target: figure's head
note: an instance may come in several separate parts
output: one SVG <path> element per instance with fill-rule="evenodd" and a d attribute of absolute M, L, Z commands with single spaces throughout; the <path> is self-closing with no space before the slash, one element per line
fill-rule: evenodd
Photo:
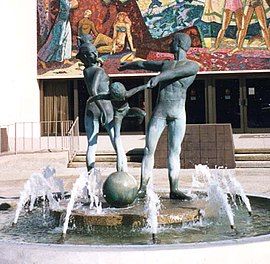
<path fill-rule="evenodd" d="M 191 39 L 189 35 L 184 33 L 176 33 L 174 36 L 174 38 L 171 47 L 171 52 L 175 54 L 180 52 L 180 50 L 184 50 L 182 51 L 187 52 L 189 49 L 191 45 Z"/>
<path fill-rule="evenodd" d="M 118 22 L 122 22 L 126 23 L 131 24 L 131 22 L 126 12 L 121 12 L 117 13 L 116 19 L 116 23 Z"/>
<path fill-rule="evenodd" d="M 96 64 L 98 61 L 98 53 L 96 47 L 90 42 L 85 42 L 80 46 L 78 54 L 77 53 L 76 58 L 81 60 L 84 64 L 86 68 L 87 67 L 92 64 Z"/>
<path fill-rule="evenodd" d="M 115 82 L 111 84 L 110 88 L 110 92 L 112 99 L 119 101 L 125 100 L 126 92 L 126 90 L 123 84 L 119 82 Z"/>
<path fill-rule="evenodd" d="M 88 9 L 84 11 L 84 18 L 90 18 L 91 14 L 92 16 L 92 11 Z"/>

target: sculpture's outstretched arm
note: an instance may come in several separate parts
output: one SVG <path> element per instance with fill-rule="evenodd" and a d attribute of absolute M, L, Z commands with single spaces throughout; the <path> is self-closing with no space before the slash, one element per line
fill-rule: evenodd
<path fill-rule="evenodd" d="M 188 61 L 183 64 L 178 65 L 178 66 L 173 69 L 167 70 L 162 72 L 158 75 L 150 79 L 148 83 L 149 88 L 152 88 L 156 86 L 161 82 L 166 81 L 171 81 L 173 82 L 179 79 L 187 77 L 196 75 L 199 70 L 199 66 L 196 62 Z"/>
<path fill-rule="evenodd" d="M 130 89 L 132 90 L 128 90 L 126 94 L 126 98 L 129 98 L 138 92 L 139 92 L 148 88 L 149 88 L 149 87 L 148 83 L 143 85 Z"/>
<path fill-rule="evenodd" d="M 120 68 L 119 66 L 118 70 L 121 71 L 129 69 L 142 69 L 154 71 L 159 71 L 161 70 L 163 65 L 163 61 L 135 61 L 133 62 L 129 62 L 131 63 L 125 62 L 121 63 Z"/>
<path fill-rule="evenodd" d="M 111 98 L 110 94 L 100 94 L 93 96 L 88 99 L 87 102 L 89 103 L 94 102 L 100 100 L 110 100 Z"/>

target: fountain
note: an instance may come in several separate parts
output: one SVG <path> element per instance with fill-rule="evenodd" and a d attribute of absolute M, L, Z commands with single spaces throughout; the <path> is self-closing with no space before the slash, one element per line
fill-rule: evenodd
<path fill-rule="evenodd" d="M 143 260 L 142 256 L 149 260 L 155 257 L 177 258 L 181 256 L 186 261 L 190 253 L 200 264 L 200 258 L 214 259 L 213 250 L 219 254 L 239 254 L 245 250 L 244 256 L 254 260 L 252 254 L 255 250 L 264 256 L 268 254 L 266 249 L 270 242 L 270 212 L 269 199 L 262 197 L 245 195 L 242 188 L 231 187 L 241 185 L 227 168 L 210 169 L 204 165 L 197 165 L 193 173 L 193 178 L 190 188 L 185 192 L 192 197 L 192 201 L 169 200 L 168 192 L 157 192 L 152 180 L 147 183 L 146 199 L 139 199 L 130 205 L 122 208 L 109 206 L 102 194 L 102 185 L 99 181 L 100 171 L 94 170 L 95 178 L 84 170 L 74 183 L 72 190 L 68 192 L 61 192 L 57 184 L 50 184 L 54 187 L 48 197 L 53 197 L 53 203 L 42 191 L 37 195 L 37 190 L 46 190 L 44 169 L 41 173 L 34 173 L 26 183 L 17 204 L 17 211 L 14 206 L 5 211 L 0 211 L 0 250 L 2 254 L 0 258 L 0 263 L 7 263 L 6 259 L 13 260 L 16 264 L 15 258 L 22 257 L 26 263 L 34 263 L 34 260 L 40 260 L 42 254 L 46 254 L 51 264 L 61 260 L 71 263 L 79 258 L 95 258 L 97 263 L 101 259 L 104 264 L 107 258 L 117 257 L 121 263 L 132 258 Z M 33 175 L 39 175 L 39 184 L 44 187 L 30 188 L 37 199 L 33 202 L 32 193 L 28 192 L 28 200 L 25 194 L 29 187 L 29 182 L 33 181 Z M 50 182 L 58 181 L 55 176 L 51 176 Z M 16 221 L 16 225 L 12 227 L 11 223 Z M 18 217 L 18 208 L 22 209 Z M 231 224 L 235 229 L 229 229 Z M 250 212 L 250 203 L 253 208 Z M 258 261 L 262 260 L 259 254 Z M 50 167 L 51 172 L 56 171 Z"/>
<path fill-rule="evenodd" d="M 192 184 L 188 190 L 180 190 L 178 183 L 180 146 L 186 124 L 181 120 L 187 87 L 178 86 L 183 77 L 188 87 L 192 83 L 198 70 L 198 66 L 186 60 L 185 56 L 190 40 L 184 35 L 178 35 L 173 43 L 177 59 L 172 64 L 161 62 L 135 62 L 121 66 L 122 71 L 127 68 L 143 68 L 152 67 L 161 73 L 150 80 L 147 85 L 127 91 L 119 83 L 108 87 L 107 76 L 103 71 L 103 81 L 99 85 L 101 97 L 93 93 L 89 101 L 87 116 L 92 110 L 92 116 L 98 116 L 104 125 L 108 126 L 108 120 L 113 119 L 115 126 L 109 129 L 113 146 L 117 153 L 117 171 L 106 177 L 95 167 L 96 134 L 88 130 L 87 167 L 75 181 L 70 192 L 65 191 L 63 182 L 55 177 L 55 168 L 47 167 L 40 172 L 32 174 L 25 184 L 16 208 L 12 207 L 0 212 L 0 263 L 90 263 L 110 263 L 114 260 L 118 263 L 135 263 L 139 262 L 160 263 L 168 262 L 173 263 L 185 262 L 206 263 L 216 263 L 221 256 L 226 256 L 225 263 L 233 263 L 240 257 L 242 263 L 266 263 L 270 258 L 269 248 L 270 238 L 270 203 L 268 198 L 246 195 L 241 185 L 229 170 L 221 167 L 211 170 L 205 165 L 196 165 L 192 178 Z M 146 88 L 155 88 L 160 82 L 162 87 L 157 108 L 152 117 L 146 136 L 146 146 L 142 166 L 141 184 L 138 189 L 137 181 L 127 170 L 126 158 L 121 144 L 120 133 L 122 119 L 127 116 L 143 117 L 144 113 L 138 109 L 129 108 L 127 98 Z M 169 144 L 168 170 L 169 174 L 169 191 L 156 190 L 153 177 L 153 159 L 156 143 L 167 122 L 168 126 Z M 80 49 L 79 56 L 85 64 L 85 80 L 91 92 L 91 77 L 88 68 L 98 69 L 96 51 L 90 43 L 84 43 Z M 176 82 L 177 90 L 172 98 L 170 91 L 172 78 Z M 91 120 L 88 115 L 85 128 L 89 129 L 98 119 Z M 97 105 L 101 108 L 93 108 L 91 104 L 102 99 Z M 112 100 L 112 105 L 107 104 L 103 105 L 105 100 Z M 107 109 L 112 106 L 114 117 Z M 101 177 L 106 178 L 102 184 Z"/>

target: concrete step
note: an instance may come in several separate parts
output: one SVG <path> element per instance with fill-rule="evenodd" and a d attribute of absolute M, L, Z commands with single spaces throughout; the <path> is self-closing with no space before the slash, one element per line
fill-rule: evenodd
<path fill-rule="evenodd" d="M 101 167 L 100 168 L 104 167 L 109 168 L 114 168 L 116 167 L 116 163 L 114 162 L 96 162 L 96 166 L 97 168 Z M 84 162 L 72 162 L 68 164 L 68 168 L 78 168 L 85 167 L 86 165 L 86 163 Z M 141 167 L 141 162 L 128 162 L 128 167 L 137 168 Z"/>
<path fill-rule="evenodd" d="M 141 148 L 137 148 L 131 150 L 126 153 L 128 163 L 129 162 L 141 162 L 143 157 L 143 151 L 145 151 Z M 103 153 L 97 152 L 96 155 L 96 162 L 116 162 L 117 160 L 117 156 L 115 152 L 101 152 Z M 77 153 L 72 162 L 74 163 L 78 162 L 82 162 L 85 163 L 86 161 L 86 153 L 84 152 L 81 152 Z"/>
<path fill-rule="evenodd" d="M 268 148 L 260 148 L 256 149 L 252 148 L 253 149 L 245 148 L 237 148 L 239 149 L 235 149 L 235 153 L 238 154 L 270 154 L 270 149 Z"/>
<path fill-rule="evenodd" d="M 236 168 L 270 168 L 270 161 L 236 161 Z"/>
<path fill-rule="evenodd" d="M 116 155 L 104 155 L 102 156 L 96 156 L 96 161 L 99 162 L 115 162 L 116 160 Z M 86 155 L 76 155 L 73 159 L 72 163 L 73 162 L 86 162 Z"/>
<path fill-rule="evenodd" d="M 96 162 L 116 162 L 117 160 L 117 156 L 115 155 L 99 155 L 101 156 L 96 156 Z M 142 156 L 136 155 L 137 156 L 133 155 L 131 156 L 127 156 L 127 161 L 130 162 L 141 162 L 142 160 Z M 86 156 L 81 155 L 79 156 L 76 155 L 73 159 L 72 163 L 73 162 L 86 162 Z"/>
<path fill-rule="evenodd" d="M 247 154 L 235 154 L 235 160 L 238 161 L 270 161 L 270 154 L 266 153 L 249 153 Z"/>
<path fill-rule="evenodd" d="M 98 152 L 97 151 L 96 156 L 105 156 L 103 155 L 110 156 L 114 156 L 117 154 L 114 152 L 107 151 L 109 152 L 104 151 L 106 152 Z M 80 152 L 76 153 L 76 156 L 85 156 L 86 154 L 86 152 Z"/>
<path fill-rule="evenodd" d="M 130 150 L 127 152 L 126 153 L 127 156 L 138 155 L 144 156 L 143 155 L 144 153 L 144 149 L 142 148 L 136 148 L 131 150 Z M 114 156 L 117 154 L 113 151 L 104 151 L 102 152 L 96 152 L 96 156 L 102 156 L 106 155 L 110 156 Z M 86 154 L 86 152 L 79 152 L 75 155 L 80 156 L 85 156 Z"/>

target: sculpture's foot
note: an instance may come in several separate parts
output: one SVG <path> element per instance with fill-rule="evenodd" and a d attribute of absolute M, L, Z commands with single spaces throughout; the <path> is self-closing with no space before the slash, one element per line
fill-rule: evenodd
<path fill-rule="evenodd" d="M 146 189 L 145 188 L 141 188 L 138 190 L 137 197 L 140 198 L 145 198 L 146 196 Z"/>
<path fill-rule="evenodd" d="M 191 200 L 193 199 L 189 196 L 188 196 L 182 192 L 177 190 L 178 191 L 171 191 L 170 194 L 170 199 L 186 200 L 190 201 Z"/>

